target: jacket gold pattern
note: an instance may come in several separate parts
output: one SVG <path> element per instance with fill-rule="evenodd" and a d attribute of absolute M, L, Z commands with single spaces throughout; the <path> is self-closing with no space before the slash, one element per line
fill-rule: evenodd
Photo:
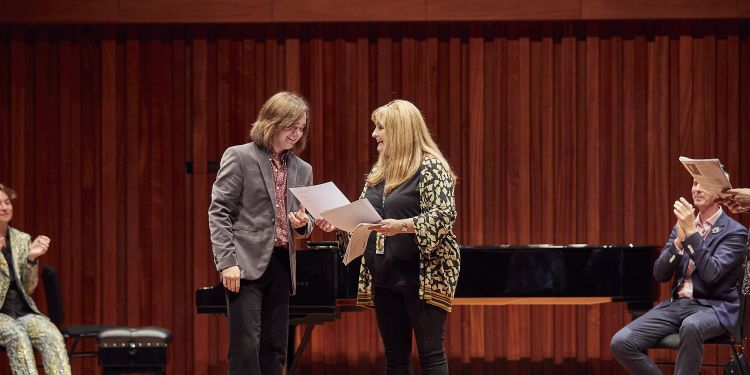
<path fill-rule="evenodd" d="M 16 318 L 0 313 L 0 343 L 6 350 L 12 373 L 16 375 L 38 375 L 33 349 L 41 351 L 43 366 L 46 374 L 63 375 L 71 374 L 67 350 L 64 339 L 56 326 L 45 316 L 41 314 L 31 296 L 38 283 L 38 265 L 31 265 L 26 261 L 32 238 L 26 233 L 10 228 L 10 242 L 14 264 L 9 266 L 4 256 L 0 255 L 0 307 L 4 304 L 11 280 L 10 266 L 14 267 L 19 283 L 17 290 L 33 312 Z"/>
<path fill-rule="evenodd" d="M 13 265 L 17 276 L 22 285 L 19 285 L 19 292 L 32 310 L 37 314 L 41 314 L 36 305 L 30 296 L 36 288 L 38 284 L 38 265 L 31 266 L 27 261 L 27 256 L 31 239 L 29 234 L 10 228 L 10 232 L 12 255 L 13 260 L 15 264 Z M 4 304 L 6 295 L 11 282 L 11 276 L 10 269 L 4 256 L 0 256 L 0 273 L 2 273 L 2 277 L 0 277 L 0 307 Z"/>
<path fill-rule="evenodd" d="M 413 218 L 416 242 L 420 250 L 419 275 L 419 298 L 427 303 L 438 307 L 450 312 L 454 297 L 460 270 L 460 256 L 458 242 L 452 230 L 456 217 L 454 190 L 454 181 L 450 172 L 434 156 L 427 156 L 423 160 L 420 170 L 421 176 L 418 187 L 419 191 L 421 214 Z M 358 283 L 357 306 L 374 307 L 372 287 L 372 277 L 363 257 Z M 364 197 L 368 187 L 366 186 L 360 198 Z M 377 237 L 383 237 L 378 232 Z"/>

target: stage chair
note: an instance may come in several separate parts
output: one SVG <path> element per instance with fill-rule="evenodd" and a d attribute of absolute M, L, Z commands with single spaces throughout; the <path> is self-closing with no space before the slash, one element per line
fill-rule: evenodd
<path fill-rule="evenodd" d="M 42 271 L 42 276 L 48 308 L 48 316 L 53 323 L 59 328 L 64 338 L 72 340 L 72 344 L 68 352 L 69 358 L 92 356 L 97 356 L 99 351 L 75 351 L 80 341 L 88 338 L 95 339 L 99 333 L 107 329 L 114 328 L 114 326 L 104 325 L 76 325 L 64 326 L 64 312 L 61 289 L 58 278 L 54 269 L 46 265 Z"/>
<path fill-rule="evenodd" d="M 741 288 L 737 289 L 740 299 L 740 314 L 738 322 L 734 332 L 730 335 L 724 335 L 712 338 L 704 342 L 704 345 L 727 345 L 731 347 L 734 360 L 739 364 L 739 353 L 738 348 L 743 348 L 743 343 L 746 337 L 745 320 L 746 322 L 746 305 L 745 296 L 742 292 Z M 673 333 L 661 339 L 657 345 L 651 349 L 671 349 L 675 350 L 679 349 L 680 341 L 679 333 Z M 669 364 L 673 365 L 675 362 L 659 362 L 656 364 Z M 742 366 L 739 366 L 741 375 L 750 375 L 742 372 Z M 723 367 L 723 364 L 713 366 Z"/>

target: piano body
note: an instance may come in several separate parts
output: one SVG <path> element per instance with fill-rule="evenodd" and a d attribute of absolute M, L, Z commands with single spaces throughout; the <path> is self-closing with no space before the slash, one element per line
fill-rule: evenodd
<path fill-rule="evenodd" d="M 626 245 L 541 245 L 461 246 L 461 271 L 455 299 L 455 305 L 555 304 L 588 304 L 618 302 L 627 302 L 629 311 L 640 312 L 651 308 L 656 292 L 651 270 L 659 248 L 652 246 Z M 306 327 L 298 348 L 293 348 L 295 329 L 290 329 L 288 373 L 293 373 L 316 325 L 335 320 L 343 313 L 358 309 L 354 306 L 360 263 L 359 258 L 346 266 L 341 263 L 342 253 L 335 242 L 309 243 L 309 249 L 297 252 L 297 295 L 290 298 L 290 326 L 302 325 Z M 226 314 L 226 303 L 223 287 L 219 284 L 213 287 L 201 288 L 196 291 L 196 313 Z"/>

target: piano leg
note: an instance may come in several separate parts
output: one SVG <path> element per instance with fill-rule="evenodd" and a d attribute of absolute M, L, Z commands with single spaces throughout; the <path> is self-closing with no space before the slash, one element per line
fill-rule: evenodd
<path fill-rule="evenodd" d="M 311 322 L 305 325 L 305 330 L 299 346 L 295 349 L 294 347 L 294 343 L 296 336 L 296 325 L 290 325 L 289 330 L 289 341 L 287 355 L 287 375 L 291 375 L 294 374 L 302 355 L 309 344 L 312 332 L 316 324 Z"/>

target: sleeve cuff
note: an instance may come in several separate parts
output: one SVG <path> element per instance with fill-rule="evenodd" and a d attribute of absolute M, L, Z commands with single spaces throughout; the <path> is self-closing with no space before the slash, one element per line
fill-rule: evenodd
<path fill-rule="evenodd" d="M 214 259 L 216 266 L 217 271 L 220 271 L 227 268 L 238 265 L 237 259 L 235 254 L 232 254 L 219 259 L 216 255 Z"/>

